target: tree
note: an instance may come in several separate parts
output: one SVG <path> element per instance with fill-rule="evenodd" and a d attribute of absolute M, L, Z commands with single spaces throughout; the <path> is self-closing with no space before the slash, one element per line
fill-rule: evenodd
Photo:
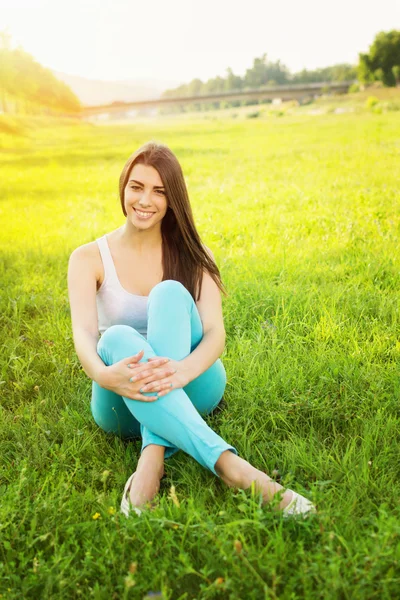
<path fill-rule="evenodd" d="M 289 72 L 286 66 L 281 64 L 280 61 L 274 63 L 269 61 L 265 52 L 260 58 L 255 58 L 253 62 L 253 67 L 247 70 L 244 79 L 244 86 L 255 88 L 269 84 L 267 83 L 273 80 L 277 84 L 283 84 L 287 82 L 289 77 Z"/>
<path fill-rule="evenodd" d="M 361 82 L 366 83 L 376 80 L 380 80 L 385 86 L 395 86 L 398 77 L 400 65 L 400 31 L 396 30 L 392 30 L 388 32 L 381 32 L 377 34 L 367 54 L 359 54 L 358 78 Z"/>
<path fill-rule="evenodd" d="M 259 87 L 266 83 L 269 79 L 266 74 L 267 70 L 267 60 L 265 52 L 262 57 L 254 59 L 252 68 L 246 70 L 245 79 L 245 85 L 251 87 Z"/>
<path fill-rule="evenodd" d="M 243 87 L 243 82 L 241 77 L 237 75 L 235 75 L 230 67 L 228 67 L 227 70 L 227 74 L 225 80 L 225 91 L 239 90 Z"/>
<path fill-rule="evenodd" d="M 311 70 L 304 69 L 301 71 L 293 75 L 292 80 L 295 83 L 308 83 L 330 81 L 335 82 L 352 81 L 357 78 L 356 67 L 346 63 L 341 63 L 332 66 Z"/>
<path fill-rule="evenodd" d="M 188 84 L 187 95 L 192 96 L 197 96 L 201 94 L 203 86 L 203 82 L 199 79 L 198 78 L 194 79 Z"/>
<path fill-rule="evenodd" d="M 371 63 L 368 54 L 364 54 L 360 53 L 359 56 L 359 63 L 357 72 L 358 76 L 358 80 L 362 83 L 372 83 L 375 79 L 374 73 L 372 69 Z"/>
<path fill-rule="evenodd" d="M 56 112 L 66 111 L 71 112 L 79 112 L 81 107 L 78 99 L 67 85 L 56 78 L 50 70 L 45 68 L 33 59 L 34 58 L 20 47 L 13 49 L 11 45 L 11 36 L 5 31 L 0 31 L 0 108 L 5 112 L 10 111 L 15 112 L 23 110 L 37 112 L 42 112 L 43 108 Z"/>

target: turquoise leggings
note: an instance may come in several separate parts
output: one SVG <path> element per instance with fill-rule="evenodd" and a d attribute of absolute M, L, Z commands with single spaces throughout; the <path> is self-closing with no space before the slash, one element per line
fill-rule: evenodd
<path fill-rule="evenodd" d="M 165 446 L 165 458 L 172 456 L 181 448 L 216 475 L 215 464 L 223 451 L 229 450 L 237 454 L 237 450 L 228 444 L 208 426 L 200 415 L 210 413 L 219 403 L 222 398 L 226 384 L 226 375 L 222 360 L 218 360 L 184 388 L 175 389 L 157 400 L 150 402 L 129 399 L 101 387 L 93 380 L 92 389 L 91 410 L 95 421 L 105 432 L 112 432 L 123 438 L 142 437 L 141 451 L 150 444 Z M 144 355 L 140 362 L 146 362 L 149 357 L 162 356 L 179 361 L 186 357 L 197 347 L 203 336 L 202 322 L 196 305 L 187 289 L 177 281 L 167 280 L 158 284 L 151 290 L 148 301 L 148 317 L 147 340 L 132 327 L 125 325 L 115 325 L 108 328 L 98 341 L 97 352 L 105 364 L 111 365 L 144 349 Z M 145 392 L 149 397 L 155 393 Z"/>

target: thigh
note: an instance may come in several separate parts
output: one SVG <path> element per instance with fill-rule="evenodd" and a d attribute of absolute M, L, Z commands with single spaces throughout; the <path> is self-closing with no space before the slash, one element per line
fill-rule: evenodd
<path fill-rule="evenodd" d="M 154 287 L 150 293 L 148 309 L 148 340 L 157 355 L 170 357 L 178 361 L 183 359 L 196 349 L 203 337 L 203 326 L 198 309 L 192 297 L 188 291 L 181 283 L 171 280 L 165 280 Z M 200 414 L 208 414 L 217 406 L 222 398 L 226 384 L 226 375 L 224 367 L 219 358 L 213 365 L 183 389 Z"/>
<path fill-rule="evenodd" d="M 124 402 L 122 397 L 109 390 L 102 388 L 93 380 L 92 385 L 91 412 L 96 423 L 104 431 L 113 433 L 123 438 L 132 438 L 141 436 L 139 423 L 129 410 Z"/>

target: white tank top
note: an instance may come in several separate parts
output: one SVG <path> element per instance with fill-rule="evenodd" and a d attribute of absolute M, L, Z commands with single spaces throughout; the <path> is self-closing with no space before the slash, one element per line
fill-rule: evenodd
<path fill-rule="evenodd" d="M 104 279 L 96 295 L 96 300 L 98 315 L 98 327 L 101 335 L 109 327 L 116 324 L 125 324 L 133 327 L 147 339 L 147 308 L 148 296 L 143 296 L 132 294 L 123 288 L 118 278 L 107 240 L 107 234 L 95 240 L 99 247 L 104 269 Z"/>

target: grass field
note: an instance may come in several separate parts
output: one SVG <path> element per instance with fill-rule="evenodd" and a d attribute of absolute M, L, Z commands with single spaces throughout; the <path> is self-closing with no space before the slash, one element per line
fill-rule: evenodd
<path fill-rule="evenodd" d="M 387 599 L 400 597 L 400 421 L 399 252 L 400 112 L 363 114 L 287 115 L 279 119 L 162 120 L 127 126 L 70 125 L 31 128 L 20 136 L 1 135 L 0 225 L 1 275 L 1 364 L 0 599 L 63 598 L 188 600 L 193 599 Z M 230 295 L 223 302 L 228 345 L 222 358 L 229 376 L 223 409 L 206 420 L 249 461 L 316 502 L 319 514 L 303 522 L 284 520 L 249 493 L 229 489 L 182 451 L 167 461 L 157 510 L 127 520 L 118 510 L 124 483 L 136 464 L 141 442 L 127 442 L 99 430 L 90 413 L 90 381 L 82 370 L 73 348 L 66 280 L 68 258 L 73 249 L 124 223 L 117 192 L 118 176 L 128 155 L 149 138 L 167 143 L 181 161 L 200 234 L 215 255 Z M 170 499 L 170 485 L 174 484 L 180 507 Z"/>

